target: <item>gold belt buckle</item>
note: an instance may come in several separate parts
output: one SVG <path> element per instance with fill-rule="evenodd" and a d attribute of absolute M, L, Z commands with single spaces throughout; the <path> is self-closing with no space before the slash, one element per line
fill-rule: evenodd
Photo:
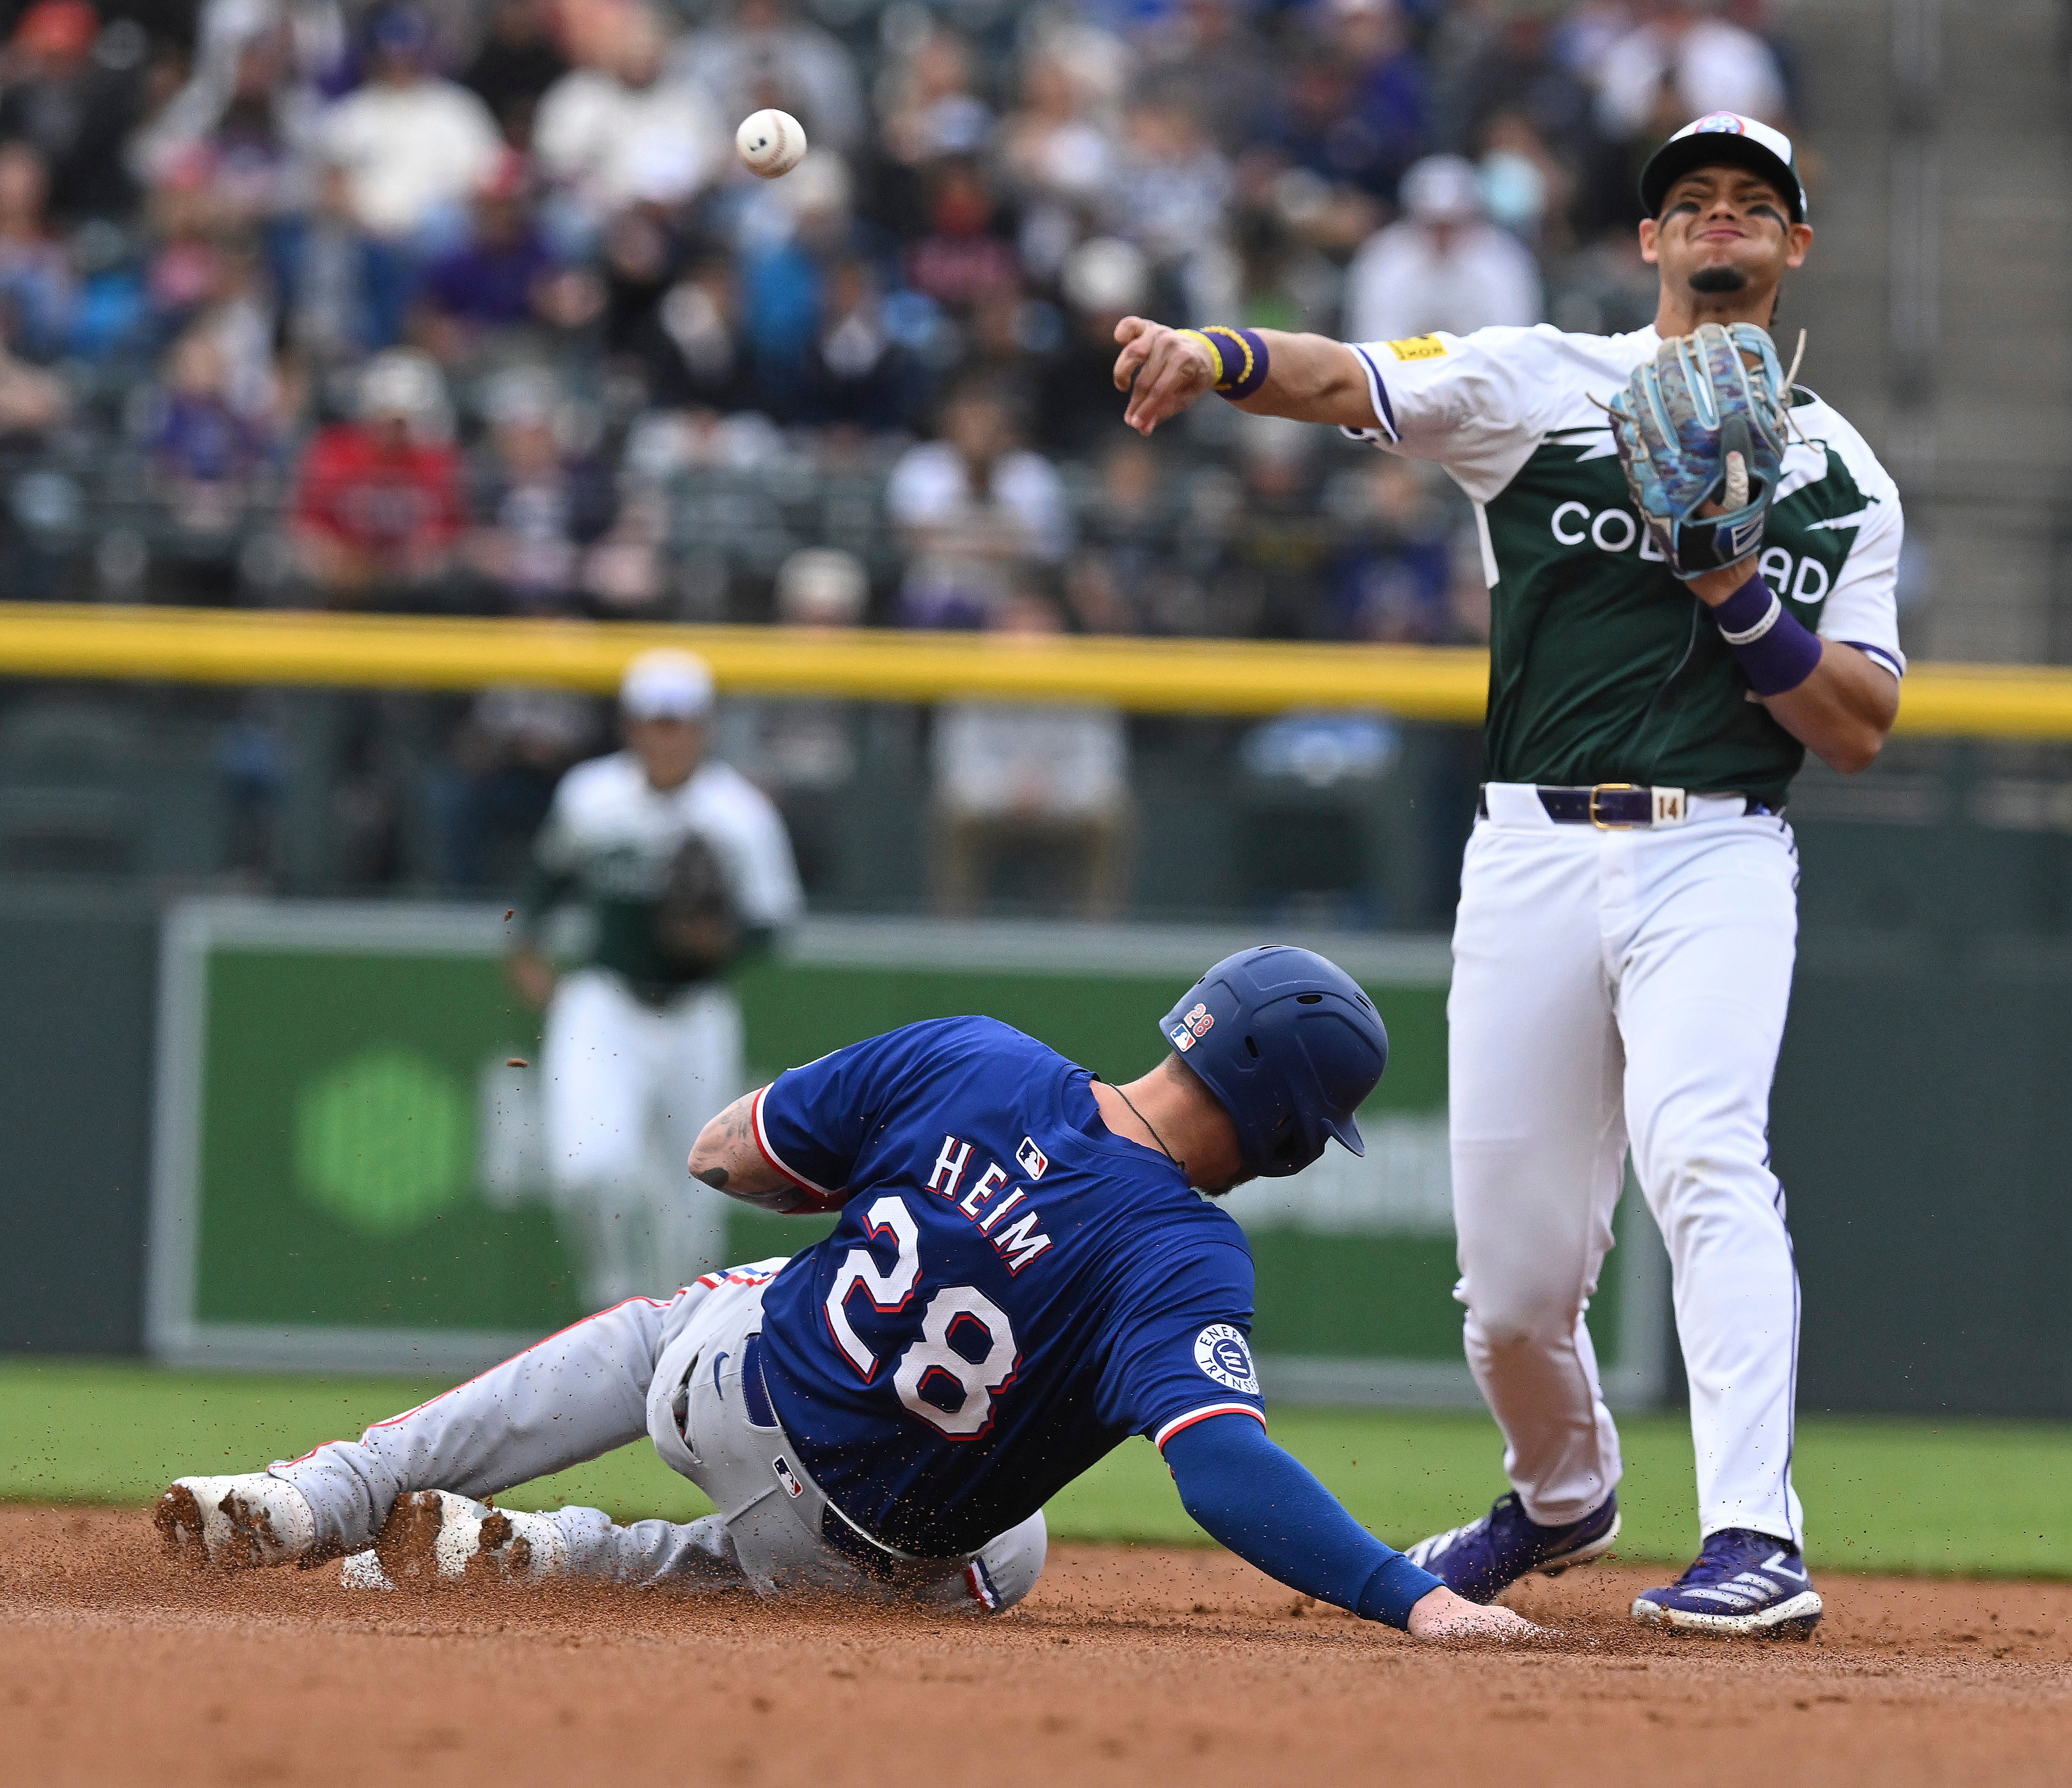
<path fill-rule="evenodd" d="M 1593 784 L 1589 791 L 1588 813 L 1590 823 L 1597 830 L 1639 829 L 1646 823 L 1610 822 L 1601 820 L 1597 813 L 1600 795 L 1609 792 L 1637 791 L 1640 785 L 1627 783 Z"/>

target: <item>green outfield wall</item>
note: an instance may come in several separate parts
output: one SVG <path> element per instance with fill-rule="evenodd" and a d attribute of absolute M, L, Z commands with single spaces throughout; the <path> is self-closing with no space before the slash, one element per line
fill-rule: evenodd
<path fill-rule="evenodd" d="M 162 960 L 147 1338 L 154 1353 L 178 1363 L 341 1370 L 469 1370 L 575 1317 L 575 1276 L 549 1205 L 539 1121 L 538 1016 L 516 1000 L 500 972 L 504 923 L 497 909 L 197 900 L 168 913 Z M 1229 1205 L 1248 1231 L 1258 1267 L 1256 1346 L 1277 1394 L 1309 1400 L 1462 1404 L 1474 1395 L 1460 1359 L 1445 1140 L 1445 948 L 1427 939 L 1316 939 L 1366 984 L 1392 1026 L 1392 1067 L 1362 1119 L 1371 1146 L 1363 1161 L 1336 1150 L 1299 1177 L 1242 1189 Z M 927 1017 L 982 1011 L 1013 1022 L 1111 1079 L 1133 1078 L 1162 1053 L 1155 1021 L 1205 966 L 1249 935 L 1167 928 L 819 919 L 739 978 L 751 1084 L 855 1038 Z M 1590 1318 L 1613 1394 L 1629 1404 L 1659 1397 L 1665 1367 L 1659 1240 L 1635 1202 Z M 752 1259 L 805 1246 L 828 1224 L 734 1212 L 728 1256 Z"/>
<path fill-rule="evenodd" d="M 148 1283 L 159 1346 L 177 1357 L 237 1358 L 249 1333 L 190 1352 L 203 1330 L 267 1330 L 267 1358 L 327 1358 L 327 1330 L 356 1330 L 354 1358 L 435 1370 L 574 1313 L 567 1263 L 534 1186 L 522 1127 L 499 1121 L 506 1055 L 528 1053 L 537 1024 L 505 993 L 493 964 L 502 912 L 429 911 L 450 930 L 437 948 L 393 951 L 393 935 L 311 951 L 306 928 L 366 908 L 240 906 L 246 923 L 292 911 L 296 938 L 169 950 L 170 922 L 145 898 L 53 884 L 0 890 L 0 1349 L 48 1354 L 143 1351 Z M 2072 1416 L 2072 943 L 2034 931 L 2033 908 L 2072 886 L 2072 832 L 1994 840 L 1942 867 L 1895 847 L 1889 865 L 1824 859 L 1838 827 L 1803 827 L 1810 894 L 1791 1018 L 1773 1102 L 1773 1137 L 1804 1288 L 1801 1391 L 1810 1409 Z M 1298 1209 L 1247 1212 L 1260 1264 L 1260 1337 L 1286 1395 L 1445 1403 L 1462 1395 L 1437 1124 L 1442 1103 L 1443 948 L 1367 939 L 1346 945 L 1390 1015 L 1396 1054 L 1370 1127 L 1386 1175 L 1305 1187 Z M 744 980 L 754 1066 L 769 1071 L 865 1029 L 972 1005 L 1001 1012 L 1108 1075 L 1131 1073 L 1156 1050 L 1141 1013 L 1159 1010 L 1214 935 L 1125 931 L 1099 941 L 1096 962 L 1062 971 L 1055 952 L 1097 942 L 1042 928 L 838 925 L 811 927 L 798 952 Z M 1633 1401 L 1676 1373 L 1673 1343 L 1651 1358 L 1643 1324 L 1665 1326 L 1659 1262 L 1632 1214 L 1593 1321 Z M 162 1197 L 167 1149 L 185 1122 L 204 1224 L 179 1281 L 176 1234 L 150 1240 L 154 1100 Z M 218 1003 L 184 1045 L 159 1022 L 176 976 L 201 960 Z M 734 1239 L 745 1256 L 787 1245 L 746 1213 Z M 1950 897 L 1960 871 L 1977 884 L 1975 900 Z"/>

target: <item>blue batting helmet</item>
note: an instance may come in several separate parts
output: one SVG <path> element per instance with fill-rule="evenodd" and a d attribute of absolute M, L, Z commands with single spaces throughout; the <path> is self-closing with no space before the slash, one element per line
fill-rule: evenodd
<path fill-rule="evenodd" d="M 1332 1137 L 1357 1156 L 1365 1152 L 1354 1113 L 1378 1083 L 1387 1064 L 1386 1028 L 1367 996 L 1346 973 L 1322 956 L 1298 947 L 1274 945 L 1241 951 L 1213 966 L 1166 1017 L 1160 1028 L 1166 1040 L 1212 1091 L 1235 1125 L 1243 1161 L 1250 1171 L 1267 1178 L 1290 1175 L 1318 1159 Z"/>

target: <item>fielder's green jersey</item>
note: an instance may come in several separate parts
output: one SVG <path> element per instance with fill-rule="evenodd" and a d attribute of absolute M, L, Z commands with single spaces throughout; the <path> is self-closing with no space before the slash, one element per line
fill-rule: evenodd
<path fill-rule="evenodd" d="M 1355 346 L 1369 374 L 1380 430 L 1350 431 L 1385 448 L 1439 462 L 1474 501 L 1491 601 L 1491 668 L 1484 770 L 1490 781 L 1568 785 L 1627 783 L 1744 795 L 1780 805 L 1805 750 L 1759 703 L 1705 608 L 1667 569 L 1632 506 L 1602 407 L 1659 345 L 1653 328 L 1613 338 L 1572 335 L 1543 325 Z M 1897 677 L 1904 673 L 1893 594 L 1903 524 L 1896 487 L 1852 425 L 1802 387 L 1792 394 L 1794 424 L 1758 564 L 1768 585 L 1811 631 L 1859 647 Z"/>
<path fill-rule="evenodd" d="M 534 846 L 534 870 L 520 898 L 520 935 L 537 944 L 549 911 L 578 899 L 589 908 L 587 962 L 615 972 L 636 990 L 658 991 L 691 984 L 693 972 L 664 955 L 656 934 L 656 910 L 668 878 L 670 861 L 689 834 L 696 832 L 713 849 L 726 871 L 737 915 L 750 933 L 775 931 L 796 921 L 804 905 L 789 840 L 781 817 L 767 797 L 730 765 L 709 758 L 675 789 L 656 790 L 632 751 L 624 750 L 578 764 L 562 779 Z"/>

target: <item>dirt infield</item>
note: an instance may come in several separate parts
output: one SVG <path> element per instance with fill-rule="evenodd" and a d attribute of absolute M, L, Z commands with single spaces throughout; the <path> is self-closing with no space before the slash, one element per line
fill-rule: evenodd
<path fill-rule="evenodd" d="M 878 1785 L 1403 1782 L 1428 1766 L 1445 1783 L 1924 1783 L 2062 1784 L 2072 1778 L 2072 1585 L 1825 1578 L 1830 1616 L 1812 1644 L 1739 1645 L 1648 1638 L 1624 1620 L 1624 1605 L 1656 1574 L 1609 1565 L 1520 1587 L 1517 1605 L 1568 1636 L 1531 1653 L 1436 1652 L 1295 1598 L 1227 1554 L 1063 1547 L 1025 1609 L 998 1622 L 884 1621 L 590 1589 L 350 1594 L 328 1570 L 204 1572 L 160 1558 L 142 1513 L 0 1508 L 0 1778 L 12 1784 L 440 1783 L 442 1788 L 619 1782 L 643 1768 L 672 1782 Z"/>

